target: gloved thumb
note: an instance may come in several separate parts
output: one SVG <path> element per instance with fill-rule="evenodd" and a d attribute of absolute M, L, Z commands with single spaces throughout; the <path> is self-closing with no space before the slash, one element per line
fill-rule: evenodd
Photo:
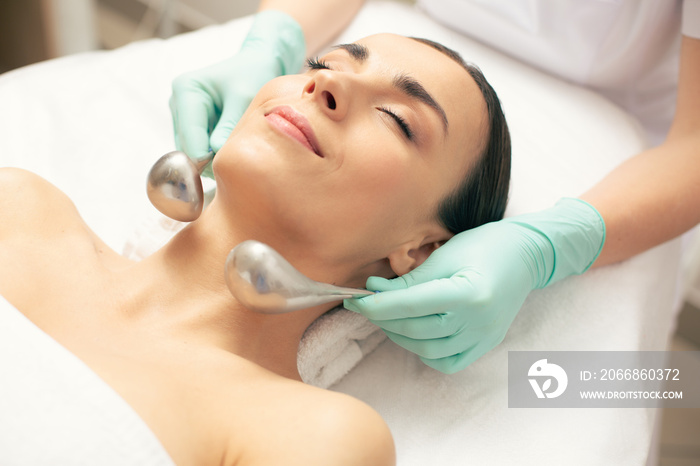
<path fill-rule="evenodd" d="M 389 280 L 381 277 L 372 276 L 367 279 L 366 286 L 367 290 L 382 292 L 398 290 L 405 289 L 406 287 L 405 282 L 400 280 L 396 279 Z"/>
<path fill-rule="evenodd" d="M 420 266 L 415 269 L 399 277 L 389 280 L 379 277 L 372 276 L 368 278 L 366 285 L 367 290 L 384 292 L 389 291 L 403 290 L 419 284 L 428 282 L 441 277 L 437 277 L 433 275 L 434 271 L 429 267 Z"/>

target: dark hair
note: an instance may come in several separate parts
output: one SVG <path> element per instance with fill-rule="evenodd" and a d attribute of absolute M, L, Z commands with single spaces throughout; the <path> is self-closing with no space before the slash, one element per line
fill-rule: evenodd
<path fill-rule="evenodd" d="M 485 148 L 460 185 L 440 203 L 437 213 L 438 220 L 449 231 L 456 234 L 486 223 L 502 219 L 505 211 L 508 196 L 511 166 L 511 143 L 509 129 L 497 95 L 478 67 L 465 62 L 457 52 L 438 43 L 427 39 L 412 37 L 410 38 L 437 49 L 461 65 L 475 81 L 481 92 L 486 104 L 488 116 L 488 125 Z"/>

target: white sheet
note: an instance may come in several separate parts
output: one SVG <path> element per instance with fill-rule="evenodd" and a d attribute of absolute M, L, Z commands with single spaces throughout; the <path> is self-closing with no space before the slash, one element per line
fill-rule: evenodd
<path fill-rule="evenodd" d="M 655 411 L 642 409 L 578 409 L 534 410 L 507 408 L 507 350 L 648 350 L 665 348 L 671 323 L 679 250 L 678 242 L 669 243 L 621 264 L 593 271 L 532 294 L 516 319 L 503 344 L 463 372 L 449 378 L 423 366 L 418 359 L 386 341 L 334 388 L 370 402 L 387 420 L 396 438 L 400 465 L 451 464 L 643 464 L 647 454 Z M 172 77 L 235 53 L 250 24 L 249 17 L 165 41 L 155 40 L 138 43 L 113 52 L 84 54 L 36 65 L 0 76 L 0 165 L 20 166 L 33 170 L 58 185 L 74 200 L 87 223 L 114 248 L 120 251 L 127 236 L 142 219 L 155 214 L 145 195 L 145 175 L 156 158 L 173 148 L 171 123 L 167 105 Z M 440 26 L 409 7 L 389 2 L 370 2 L 338 40 L 345 42 L 376 32 L 394 32 L 431 38 L 455 48 L 481 67 L 501 96 L 513 136 L 513 184 L 508 215 L 546 208 L 563 195 L 578 195 L 621 161 L 645 146 L 637 126 L 628 116 L 596 95 L 535 71 Z"/>
<path fill-rule="evenodd" d="M 143 421 L 120 396 L 79 359 L 38 328 L 0 295 L 0 454 L 3 466 L 69 465 L 74 466 L 173 466 L 174 464 L 158 440 Z"/>

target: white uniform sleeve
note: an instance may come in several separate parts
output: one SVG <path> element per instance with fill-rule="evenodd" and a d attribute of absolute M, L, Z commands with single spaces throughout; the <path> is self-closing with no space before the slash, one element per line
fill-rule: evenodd
<path fill-rule="evenodd" d="M 684 0 L 683 4 L 682 23 L 682 33 L 683 35 L 695 38 L 700 39 L 700 0 Z"/>

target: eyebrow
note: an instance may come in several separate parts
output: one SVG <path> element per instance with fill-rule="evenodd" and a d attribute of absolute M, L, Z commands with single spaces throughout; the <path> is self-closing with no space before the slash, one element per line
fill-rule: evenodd
<path fill-rule="evenodd" d="M 403 93 L 409 97 L 417 100 L 425 104 L 435 110 L 442 120 L 444 132 L 447 133 L 449 122 L 444 110 L 430 94 L 421 83 L 409 75 L 403 73 L 393 78 L 393 85 Z M 360 44 L 353 43 L 349 44 L 340 44 L 333 48 L 338 49 L 345 50 L 353 59 L 361 64 L 366 61 L 370 54 L 370 50 L 365 46 Z"/>
<path fill-rule="evenodd" d="M 354 43 L 347 44 L 340 44 L 332 48 L 336 49 L 340 49 L 344 50 L 354 59 L 360 63 L 363 63 L 369 57 L 370 53 L 368 48 L 362 45 Z"/>

